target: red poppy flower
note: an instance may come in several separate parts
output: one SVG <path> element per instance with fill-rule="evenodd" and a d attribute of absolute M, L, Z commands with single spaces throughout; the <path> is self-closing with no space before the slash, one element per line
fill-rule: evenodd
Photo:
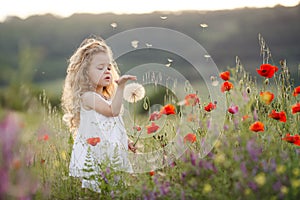
<path fill-rule="evenodd" d="M 158 124 L 157 126 L 153 121 L 151 124 L 152 125 L 150 125 L 146 127 L 147 129 L 147 133 L 150 134 L 156 132 L 159 128 Z"/>
<path fill-rule="evenodd" d="M 137 125 L 138 126 L 134 126 L 133 129 L 133 130 L 140 131 L 141 131 L 141 127 Z"/>
<path fill-rule="evenodd" d="M 285 137 L 281 139 L 291 143 L 295 143 L 296 141 L 300 141 L 300 136 L 298 134 L 294 135 L 293 136 L 288 133 L 287 133 Z"/>
<path fill-rule="evenodd" d="M 293 96 L 298 96 L 296 95 L 300 94 L 300 86 L 299 86 L 295 88 L 293 94 Z"/>
<path fill-rule="evenodd" d="M 149 120 L 152 121 L 153 121 L 157 120 L 161 118 L 161 113 L 157 111 L 156 111 L 152 113 L 151 112 Z"/>
<path fill-rule="evenodd" d="M 249 117 L 249 115 L 245 115 L 242 117 L 242 121 L 244 121 L 248 119 Z"/>
<path fill-rule="evenodd" d="M 230 78 L 230 72 L 229 71 L 225 71 L 225 72 L 220 73 L 220 79 L 221 77 L 224 81 L 228 81 Z"/>
<path fill-rule="evenodd" d="M 264 92 L 260 92 L 260 97 L 261 101 L 262 101 L 266 104 L 268 105 L 272 102 L 274 98 L 274 94 L 268 91 Z"/>
<path fill-rule="evenodd" d="M 274 111 L 276 110 L 271 110 L 273 111 L 269 114 L 269 117 L 274 119 L 277 120 L 281 121 L 282 122 L 286 122 L 286 113 L 284 111 L 278 112 Z"/>
<path fill-rule="evenodd" d="M 211 102 L 206 106 L 204 107 L 205 111 L 210 112 L 216 108 L 216 104 L 214 104 Z"/>
<path fill-rule="evenodd" d="M 296 140 L 293 144 L 297 146 L 300 146 L 300 140 Z"/>
<path fill-rule="evenodd" d="M 200 100 L 196 94 L 189 94 L 185 96 L 185 105 L 187 106 L 192 105 L 190 106 L 194 106 L 200 103 Z"/>
<path fill-rule="evenodd" d="M 226 81 L 222 83 L 221 88 L 221 92 L 230 91 L 232 88 L 233 90 L 233 84 L 231 82 L 227 81 Z"/>
<path fill-rule="evenodd" d="M 294 114 L 300 112 L 300 103 L 297 103 L 293 105 L 292 108 L 292 114 Z"/>
<path fill-rule="evenodd" d="M 46 141 L 49 140 L 49 135 L 48 134 L 44 134 L 44 135 L 39 136 L 38 140 L 42 140 Z"/>
<path fill-rule="evenodd" d="M 168 104 L 164 106 L 160 111 L 161 114 L 171 115 L 172 114 L 176 114 L 175 109 L 175 108 L 172 104 Z"/>
<path fill-rule="evenodd" d="M 249 129 L 252 131 L 257 132 L 263 132 L 264 130 L 264 124 L 262 122 L 258 121 L 254 122 L 254 123 L 250 125 Z"/>
<path fill-rule="evenodd" d="M 234 105 L 233 105 L 229 107 L 228 110 L 229 113 L 234 114 L 238 113 L 238 106 Z"/>
<path fill-rule="evenodd" d="M 87 143 L 93 146 L 96 146 L 100 141 L 100 137 L 91 137 L 93 138 L 88 138 L 87 141 Z"/>
<path fill-rule="evenodd" d="M 260 67 L 260 69 L 257 69 L 257 73 L 262 76 L 267 78 L 271 78 L 273 77 L 274 73 L 278 71 L 278 67 L 270 65 L 271 64 L 262 64 Z"/>
<path fill-rule="evenodd" d="M 184 138 L 184 142 L 188 142 L 187 141 L 191 143 L 194 143 L 196 140 L 197 139 L 195 134 L 191 133 L 188 133 Z"/>
<path fill-rule="evenodd" d="M 152 176 L 155 174 L 155 170 L 154 172 L 153 170 L 149 172 L 149 175 Z"/>

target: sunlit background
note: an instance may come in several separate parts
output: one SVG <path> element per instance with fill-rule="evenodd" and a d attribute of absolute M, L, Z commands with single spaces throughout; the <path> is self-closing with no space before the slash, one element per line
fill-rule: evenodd
<path fill-rule="evenodd" d="M 63 1 L 59 0 L 45 1 L 28 0 L 24 1 L 15 0 L 5 1 L 1 0 L 0 3 L 1 7 L 0 14 L 0 21 L 2 21 L 8 16 L 17 16 L 21 18 L 25 18 L 31 15 L 33 15 L 49 13 L 60 16 L 65 17 L 69 16 L 75 13 L 97 13 L 112 12 L 117 14 L 147 13 L 155 11 L 169 11 L 192 10 L 210 10 L 231 9 L 249 7 L 273 7 L 277 5 L 290 6 L 294 6 L 298 4 L 300 0 L 253 0 L 249 1 L 233 0 L 228 1 L 210 0 L 201 0 L 197 1 L 193 0 L 150 0 L 152 1 L 144 0 L 126 0 L 128 1 L 120 0 L 85 0 Z"/>

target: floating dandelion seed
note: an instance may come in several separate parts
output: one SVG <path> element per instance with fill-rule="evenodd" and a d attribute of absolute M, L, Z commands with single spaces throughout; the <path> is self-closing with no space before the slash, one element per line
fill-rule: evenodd
<path fill-rule="evenodd" d="M 152 44 L 146 43 L 146 47 L 148 48 L 152 47 Z"/>
<path fill-rule="evenodd" d="M 168 62 L 171 63 L 173 62 L 173 60 L 169 58 L 168 57 Z"/>
<path fill-rule="evenodd" d="M 109 25 L 113 28 L 116 28 L 118 26 L 117 23 L 114 22 Z"/>
<path fill-rule="evenodd" d="M 205 28 L 209 27 L 208 26 L 207 24 L 203 23 L 202 24 L 201 22 L 200 27 Z"/>
<path fill-rule="evenodd" d="M 131 83 L 127 85 L 126 85 L 124 89 L 124 94 L 123 96 L 126 101 L 130 103 L 135 103 L 140 100 L 144 98 L 145 94 L 145 90 L 143 86 L 144 85 L 142 85 L 138 83 Z"/>
<path fill-rule="evenodd" d="M 163 20 L 166 20 L 167 18 L 167 16 L 161 16 L 159 17 Z"/>
<path fill-rule="evenodd" d="M 131 40 L 131 45 L 133 48 L 137 48 L 138 46 L 139 41 L 135 40 L 133 40 L 132 42 Z"/>
<path fill-rule="evenodd" d="M 220 81 L 218 81 L 216 76 L 211 76 L 210 78 L 212 82 L 212 86 L 218 86 L 219 82 Z"/>

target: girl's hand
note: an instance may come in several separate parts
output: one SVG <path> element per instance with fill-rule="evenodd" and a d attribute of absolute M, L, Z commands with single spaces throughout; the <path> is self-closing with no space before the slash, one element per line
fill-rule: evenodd
<path fill-rule="evenodd" d="M 137 147 L 135 147 L 132 141 L 128 141 L 128 146 L 129 150 L 133 152 L 134 153 L 136 153 Z"/>
<path fill-rule="evenodd" d="M 136 76 L 128 75 L 124 75 L 122 76 L 117 80 L 115 82 L 119 85 L 123 85 L 129 80 L 134 80 L 132 81 L 137 80 Z"/>

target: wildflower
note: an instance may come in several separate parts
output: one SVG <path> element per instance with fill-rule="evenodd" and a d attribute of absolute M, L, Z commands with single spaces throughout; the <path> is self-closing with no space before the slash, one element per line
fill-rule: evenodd
<path fill-rule="evenodd" d="M 286 171 L 286 167 L 283 165 L 278 165 L 276 168 L 276 173 L 278 174 L 282 174 Z"/>
<path fill-rule="evenodd" d="M 150 134 L 156 132 L 159 128 L 158 124 L 157 126 L 153 121 L 151 124 L 152 125 L 147 126 L 147 133 Z"/>
<path fill-rule="evenodd" d="M 191 143 L 194 143 L 196 140 L 197 139 L 195 134 L 191 133 L 187 133 L 189 134 L 185 135 L 184 140 L 184 142 L 188 142 L 187 141 Z"/>
<path fill-rule="evenodd" d="M 274 94 L 268 91 L 264 92 L 260 92 L 260 97 L 261 101 L 262 101 L 266 104 L 268 105 L 272 102 L 274 98 Z"/>
<path fill-rule="evenodd" d="M 245 115 L 242 117 L 242 121 L 246 121 L 249 117 L 249 115 Z"/>
<path fill-rule="evenodd" d="M 216 104 L 214 104 L 211 102 L 206 106 L 204 107 L 205 111 L 210 112 L 216 108 Z"/>
<path fill-rule="evenodd" d="M 298 146 L 300 146 L 300 136 L 298 134 L 294 135 L 293 136 L 288 133 L 287 133 L 285 137 L 281 139 L 286 141 L 288 141 L 286 142 L 292 143 Z"/>
<path fill-rule="evenodd" d="M 212 188 L 210 184 L 206 183 L 205 185 L 204 183 L 203 192 L 204 193 L 210 193 L 212 190 Z"/>
<path fill-rule="evenodd" d="M 93 146 L 96 146 L 100 141 L 100 137 L 91 137 L 93 138 L 88 138 L 87 141 L 87 143 Z"/>
<path fill-rule="evenodd" d="M 276 110 L 271 110 L 273 111 L 269 114 L 269 117 L 274 119 L 277 120 L 281 121 L 282 122 L 286 122 L 286 113 L 284 111 L 278 112 L 274 111 Z"/>
<path fill-rule="evenodd" d="M 143 86 L 143 85 L 136 83 L 129 83 L 131 84 L 127 84 L 124 89 L 124 94 L 123 96 L 126 101 L 130 103 L 135 103 L 140 100 L 144 98 L 145 94 L 145 90 Z"/>
<path fill-rule="evenodd" d="M 63 160 L 67 160 L 67 155 L 66 151 L 62 151 L 60 154 L 60 155 Z"/>
<path fill-rule="evenodd" d="M 189 94 L 185 96 L 185 105 L 187 106 L 192 105 L 190 106 L 194 106 L 200 103 L 200 99 L 198 98 L 197 94 Z"/>
<path fill-rule="evenodd" d="M 133 130 L 140 131 L 141 131 L 141 127 L 137 125 L 133 127 Z"/>
<path fill-rule="evenodd" d="M 230 72 L 229 71 L 225 71 L 225 72 L 220 73 L 220 79 L 221 77 L 224 81 L 228 81 L 230 78 Z"/>
<path fill-rule="evenodd" d="M 280 190 L 282 192 L 280 193 L 287 194 L 289 189 L 285 186 L 282 186 Z"/>
<path fill-rule="evenodd" d="M 221 92 L 225 93 L 223 92 L 227 91 L 231 91 L 229 90 L 233 89 L 233 84 L 230 82 L 226 81 L 222 83 L 221 88 Z"/>
<path fill-rule="evenodd" d="M 294 180 L 296 179 L 292 179 L 291 182 L 292 188 L 296 188 L 300 187 L 300 180 L 298 179 Z"/>
<path fill-rule="evenodd" d="M 300 103 L 297 103 L 293 105 L 292 108 L 292 114 L 294 114 L 298 112 L 300 112 Z"/>
<path fill-rule="evenodd" d="M 161 114 L 171 115 L 172 114 L 176 114 L 175 109 L 175 108 L 172 104 L 168 104 L 164 106 L 160 111 Z"/>
<path fill-rule="evenodd" d="M 264 185 L 266 181 L 266 177 L 264 173 L 260 173 L 258 174 L 254 177 L 254 181 L 260 186 L 263 186 Z"/>
<path fill-rule="evenodd" d="M 218 164 L 224 163 L 225 159 L 226 159 L 224 154 L 222 153 L 218 153 L 215 158 L 214 161 Z"/>
<path fill-rule="evenodd" d="M 272 78 L 274 74 L 274 73 L 278 71 L 278 67 L 277 66 L 273 66 L 269 64 L 262 64 L 260 67 L 260 69 L 257 69 L 257 73 L 262 76 L 268 78 Z"/>
<path fill-rule="evenodd" d="M 229 113 L 234 114 L 238 113 L 238 106 L 234 105 L 233 105 L 229 107 L 228 110 Z"/>
<path fill-rule="evenodd" d="M 264 130 L 264 124 L 262 122 L 258 121 L 254 122 L 254 123 L 250 125 L 249 129 L 252 131 L 257 132 L 263 132 Z"/>
<path fill-rule="evenodd" d="M 151 170 L 149 173 L 150 176 L 153 176 L 155 173 L 155 171 Z"/>
<path fill-rule="evenodd" d="M 300 86 L 299 86 L 295 88 L 293 94 L 293 96 L 298 96 L 296 95 L 300 94 Z"/>
<path fill-rule="evenodd" d="M 293 175 L 295 176 L 299 176 L 300 174 L 300 169 L 298 168 L 294 168 L 292 171 Z"/>
<path fill-rule="evenodd" d="M 161 118 L 161 113 L 157 111 L 156 111 L 152 113 L 151 112 L 149 119 L 149 121 L 153 121 L 157 120 Z"/>
<path fill-rule="evenodd" d="M 43 134 L 45 135 L 39 136 L 38 140 L 41 141 L 41 140 L 46 141 L 49 139 L 49 135 L 47 134 Z"/>

